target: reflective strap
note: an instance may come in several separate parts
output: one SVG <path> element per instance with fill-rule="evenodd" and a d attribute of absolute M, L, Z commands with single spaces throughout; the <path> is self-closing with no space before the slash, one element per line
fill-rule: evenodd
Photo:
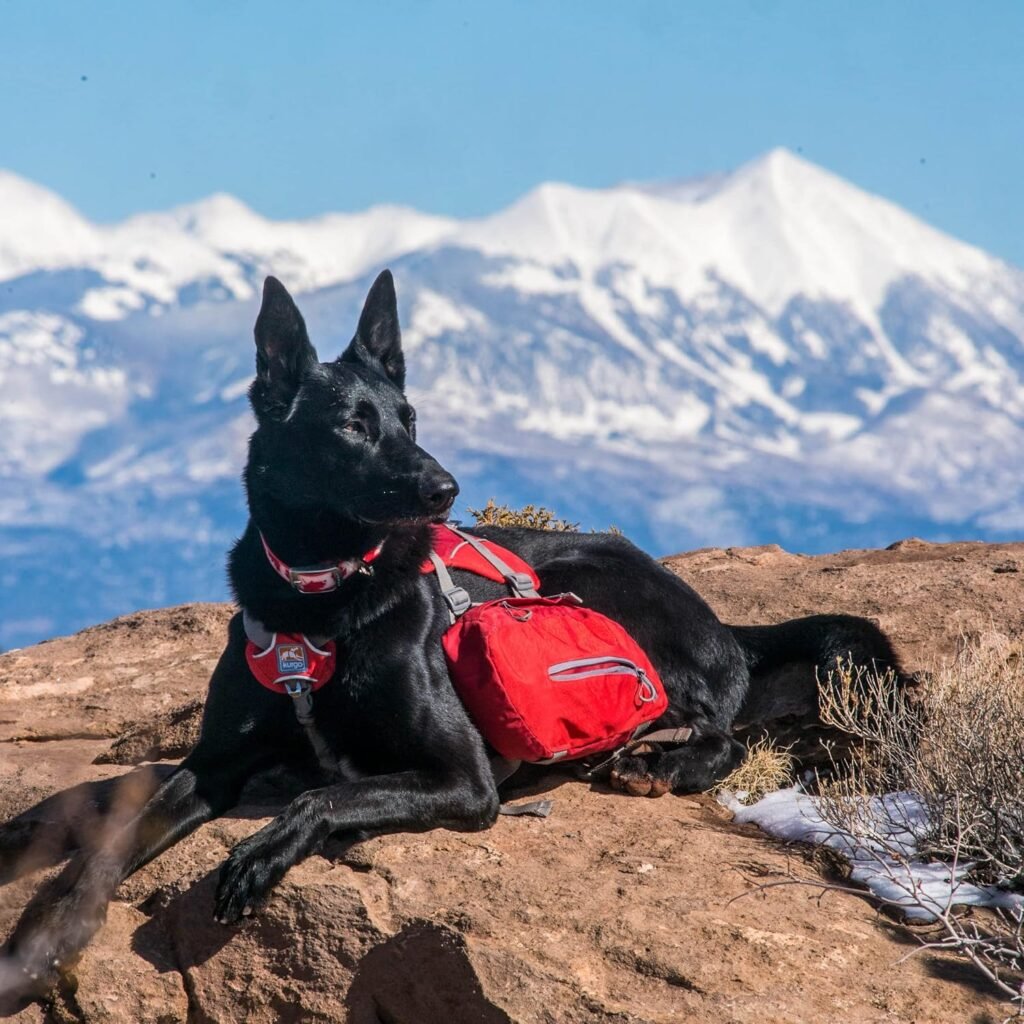
<path fill-rule="evenodd" d="M 548 669 L 548 677 L 562 676 L 567 679 L 584 678 L 595 675 L 627 673 L 639 676 L 643 674 L 643 669 L 631 660 L 614 655 L 576 659 L 552 665 Z M 606 673 L 579 671 L 602 665 L 611 666 Z"/>
<path fill-rule="evenodd" d="M 453 527 L 449 527 L 454 533 L 468 543 L 503 576 L 517 597 L 540 597 L 538 593 L 533 587 L 532 580 L 528 574 L 517 572 L 510 567 L 498 556 L 488 549 L 486 545 L 473 536 Z"/>
<path fill-rule="evenodd" d="M 559 682 L 569 682 L 601 676 L 618 675 L 627 675 L 635 677 L 639 683 L 639 698 L 642 703 L 652 703 L 658 699 L 659 692 L 642 667 L 637 665 L 631 660 L 613 655 L 571 660 L 550 666 L 548 670 L 549 679 Z"/>

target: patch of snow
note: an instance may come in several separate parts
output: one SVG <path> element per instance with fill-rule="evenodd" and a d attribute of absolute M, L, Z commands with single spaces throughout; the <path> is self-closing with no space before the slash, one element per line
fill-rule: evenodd
<path fill-rule="evenodd" d="M 850 436 L 862 426 L 862 421 L 855 416 L 839 413 L 812 413 L 803 413 L 800 419 L 800 426 L 805 433 L 813 435 L 824 435 L 829 441 L 841 440 Z"/>
<path fill-rule="evenodd" d="M 783 340 L 761 320 L 753 320 L 745 325 L 746 334 L 754 351 L 765 354 L 777 366 L 781 366 L 793 357 L 789 348 Z"/>
<path fill-rule="evenodd" d="M 0 170 L 0 281 L 37 270 L 86 265 L 101 251 L 100 231 L 56 194 L 8 171 Z"/>
<path fill-rule="evenodd" d="M 534 262 L 518 262 L 494 271 L 489 271 L 482 274 L 481 283 L 487 287 L 500 290 L 509 289 L 524 295 L 571 293 L 576 287 L 575 278 L 560 275 L 555 268 Z"/>
<path fill-rule="evenodd" d="M 452 231 L 455 221 L 396 206 L 380 206 L 353 214 L 329 214 L 303 221 L 272 221 L 259 215 L 231 196 L 219 195 L 163 213 L 144 213 L 112 225 L 93 225 L 55 194 L 8 172 L 0 171 L 0 281 L 39 270 L 91 267 L 99 271 L 112 287 L 89 290 L 79 305 L 85 315 L 98 320 L 120 319 L 150 301 L 173 305 L 180 290 L 191 284 L 207 284 L 210 298 L 253 299 L 261 276 L 274 271 L 295 291 L 305 291 L 349 280 L 405 253 L 434 244 Z"/>
<path fill-rule="evenodd" d="M 0 454 L 0 472 L 10 474 L 16 471 L 34 478 L 42 477 L 73 453 L 82 434 L 119 418 L 132 398 L 132 384 L 123 368 L 97 364 L 85 346 L 83 329 L 65 318 L 49 313 L 14 311 L 0 315 L 0 384 L 5 400 L 0 405 L 0 434 L 4 438 Z"/>
<path fill-rule="evenodd" d="M 840 852 L 852 864 L 851 879 L 866 886 L 880 899 L 901 909 L 909 919 L 930 920 L 957 904 L 1015 909 L 1024 908 L 1024 897 L 991 886 L 981 887 L 964 880 L 973 865 L 915 861 L 918 839 L 924 835 L 928 824 L 926 810 L 915 794 L 903 792 L 868 799 L 863 818 L 882 840 L 857 836 L 837 828 L 822 817 L 817 799 L 794 786 L 767 795 L 753 805 L 744 806 L 734 793 L 722 793 L 719 799 L 734 815 L 735 822 L 755 824 L 765 832 L 782 839 L 827 846 Z"/>
<path fill-rule="evenodd" d="M 409 328 L 402 333 L 407 349 L 413 350 L 426 339 L 440 336 L 448 332 L 465 332 L 469 330 L 481 330 L 487 327 L 487 318 L 478 311 L 469 307 L 459 305 L 440 293 L 424 288 L 417 293 Z"/>

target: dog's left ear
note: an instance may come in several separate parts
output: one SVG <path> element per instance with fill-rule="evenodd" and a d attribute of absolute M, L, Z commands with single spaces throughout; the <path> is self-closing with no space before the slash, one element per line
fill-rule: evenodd
<path fill-rule="evenodd" d="M 405 368 L 397 310 L 397 303 L 393 277 L 390 270 L 384 269 L 375 280 L 366 298 L 354 338 L 341 357 L 339 361 L 361 363 L 381 372 L 400 389 L 404 390 Z"/>

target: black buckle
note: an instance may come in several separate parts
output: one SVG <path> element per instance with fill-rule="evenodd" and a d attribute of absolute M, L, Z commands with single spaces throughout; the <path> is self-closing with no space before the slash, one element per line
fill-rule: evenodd
<path fill-rule="evenodd" d="M 467 591 L 458 587 L 452 589 L 443 593 L 443 596 L 453 615 L 457 618 L 469 610 L 472 605 L 472 601 Z"/>
<path fill-rule="evenodd" d="M 528 574 L 520 572 L 513 572 L 506 577 L 511 588 L 515 591 L 517 596 L 523 596 L 534 590 L 533 581 Z"/>

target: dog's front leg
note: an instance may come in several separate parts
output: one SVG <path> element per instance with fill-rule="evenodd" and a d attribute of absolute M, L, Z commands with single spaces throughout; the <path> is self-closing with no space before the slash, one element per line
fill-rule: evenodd
<path fill-rule="evenodd" d="M 77 853 L 58 876 L 40 889 L 20 918 L 0 957 L 0 995 L 6 999 L 38 997 L 52 990 L 105 920 L 107 907 L 122 879 L 203 823 L 223 812 L 236 801 L 242 785 L 261 755 L 257 749 L 251 757 L 205 757 L 199 748 L 147 800 L 142 792 L 134 802 L 126 793 L 120 806 L 114 808 L 90 847 Z"/>
<path fill-rule="evenodd" d="M 436 772 L 418 770 L 371 777 L 306 792 L 293 801 L 285 811 L 257 833 L 237 845 L 222 870 L 216 897 L 215 917 L 225 924 L 251 912 L 292 866 L 317 851 L 331 834 L 353 835 L 394 831 L 414 831 L 443 826 L 464 830 L 478 830 L 491 826 L 497 817 L 499 800 L 493 778 L 485 760 L 480 770 Z"/>

